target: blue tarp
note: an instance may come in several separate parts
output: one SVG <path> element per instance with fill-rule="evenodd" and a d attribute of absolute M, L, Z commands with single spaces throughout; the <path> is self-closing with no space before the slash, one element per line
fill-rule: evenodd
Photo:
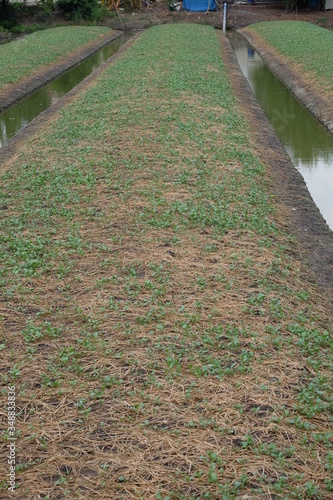
<path fill-rule="evenodd" d="M 217 7 L 215 0 L 183 0 L 183 9 L 188 11 L 197 12 L 202 12 L 207 11 L 209 5 L 209 10 L 213 10 L 215 11 Z"/>

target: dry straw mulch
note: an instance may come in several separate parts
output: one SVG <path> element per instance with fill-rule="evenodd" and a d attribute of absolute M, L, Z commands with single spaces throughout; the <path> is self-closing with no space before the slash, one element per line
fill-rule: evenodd
<path fill-rule="evenodd" d="M 328 317 L 322 295 L 307 279 L 298 256 L 298 245 L 288 233 L 284 213 L 276 213 L 266 174 L 249 146 L 247 125 L 230 88 L 220 54 L 220 44 L 211 28 L 188 26 L 168 26 L 147 31 L 96 83 L 94 87 L 77 99 L 9 161 L 3 181 L 1 238 L 4 245 L 1 310 L 3 399 L 9 384 L 17 387 L 17 495 L 21 498 L 146 498 L 284 498 L 321 491 L 329 498 L 327 486 L 330 422 L 329 401 L 325 377 L 329 378 Z M 1 478 L 6 477 L 6 458 L 1 465 Z M 0 498 L 9 498 L 4 482 Z M 6 411 L 2 411 L 2 428 L 6 429 Z M 6 457 L 6 437 L 4 433 L 2 458 Z"/>

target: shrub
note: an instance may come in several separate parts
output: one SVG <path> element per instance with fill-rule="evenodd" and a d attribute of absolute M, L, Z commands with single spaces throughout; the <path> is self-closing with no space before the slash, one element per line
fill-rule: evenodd
<path fill-rule="evenodd" d="M 55 6 L 53 0 L 41 0 L 36 6 L 36 15 L 37 21 L 42 22 L 46 22 L 50 20 L 52 15 L 52 13 L 55 9 Z"/>
<path fill-rule="evenodd" d="M 77 20 L 97 20 L 99 17 L 99 9 L 98 5 L 97 0 L 58 0 L 57 3 L 59 10 L 63 12 L 68 19 Z"/>

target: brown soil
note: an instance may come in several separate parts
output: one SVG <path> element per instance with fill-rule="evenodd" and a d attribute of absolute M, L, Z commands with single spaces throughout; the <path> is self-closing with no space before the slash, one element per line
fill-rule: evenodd
<path fill-rule="evenodd" d="M 310 11 L 304 10 L 296 12 L 286 12 L 284 7 L 280 6 L 258 5 L 251 6 L 243 5 L 233 5 L 230 10 L 229 17 L 230 27 L 236 28 L 240 28 L 259 22 L 285 20 L 293 20 L 309 22 L 319 25 L 327 29 L 333 30 L 333 10 L 325 12 L 317 10 L 312 10 Z"/>
<path fill-rule="evenodd" d="M 241 28 L 257 22 L 283 20 L 294 20 L 305 21 L 317 24 L 331 30 L 333 29 L 333 10 L 325 12 L 317 10 L 313 10 L 309 11 L 305 10 L 289 13 L 286 12 L 284 7 L 280 6 L 262 5 L 258 4 L 253 6 L 234 3 L 228 7 L 228 20 L 227 27 L 231 29 L 236 28 Z M 172 12 L 168 9 L 168 3 L 165 1 L 158 1 L 145 8 L 138 12 L 130 13 L 120 12 L 121 21 L 125 29 L 143 29 L 154 25 L 170 23 L 181 23 L 188 22 L 202 24 L 207 24 L 219 29 L 222 28 L 222 11 L 204 13 L 206 12 L 188 12 L 184 11 Z M 115 29 L 122 29 L 118 17 L 115 17 L 106 21 L 107 25 Z"/>
<path fill-rule="evenodd" d="M 144 29 L 154 25 L 170 23 L 179 23 L 188 22 L 202 24 L 207 24 L 220 29 L 222 28 L 222 11 L 204 13 L 206 12 L 187 12 L 182 10 L 178 12 L 173 12 L 168 9 L 168 0 L 157 0 L 147 7 L 143 7 L 140 11 L 129 12 L 122 10 L 118 11 L 122 22 L 114 12 L 111 17 L 105 19 L 101 24 L 105 25 L 117 30 Z M 228 6 L 228 21 L 227 26 L 231 29 L 237 29 L 242 28 L 257 22 L 283 20 L 294 20 L 310 22 L 321 26 L 333 31 L 333 10 L 324 12 L 319 10 L 309 10 L 305 9 L 294 12 L 286 12 L 282 5 L 271 5 L 267 4 L 247 5 L 245 1 L 244 3 L 235 3 Z M 51 27 L 70 24 L 59 13 L 55 12 L 47 23 L 47 27 Z M 19 19 L 19 23 L 27 25 L 31 22 L 40 22 L 36 18 L 25 19 Z M 14 36 L 0 32 L 0 42 L 9 40 Z M 217 2 L 222 5 L 222 2 Z"/>

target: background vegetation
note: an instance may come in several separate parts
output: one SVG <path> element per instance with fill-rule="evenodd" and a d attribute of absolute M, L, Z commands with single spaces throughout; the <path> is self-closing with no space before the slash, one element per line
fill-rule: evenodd
<path fill-rule="evenodd" d="M 52 20 L 57 12 L 62 13 L 65 19 L 77 23 L 95 23 L 104 19 L 107 14 L 106 6 L 102 6 L 95 0 L 58 0 L 56 3 L 51 0 L 43 0 L 32 6 L 21 3 L 15 3 L 9 4 L 8 0 L 3 0 L 4 2 L 0 11 L 0 28 L 9 30 L 13 33 L 28 32 L 33 32 L 46 27 Z M 21 21 L 29 21 L 26 25 Z"/>
<path fill-rule="evenodd" d="M 98 20 L 100 16 L 100 9 L 97 0 L 57 0 L 57 5 L 60 10 L 70 19 L 77 20 Z"/>

